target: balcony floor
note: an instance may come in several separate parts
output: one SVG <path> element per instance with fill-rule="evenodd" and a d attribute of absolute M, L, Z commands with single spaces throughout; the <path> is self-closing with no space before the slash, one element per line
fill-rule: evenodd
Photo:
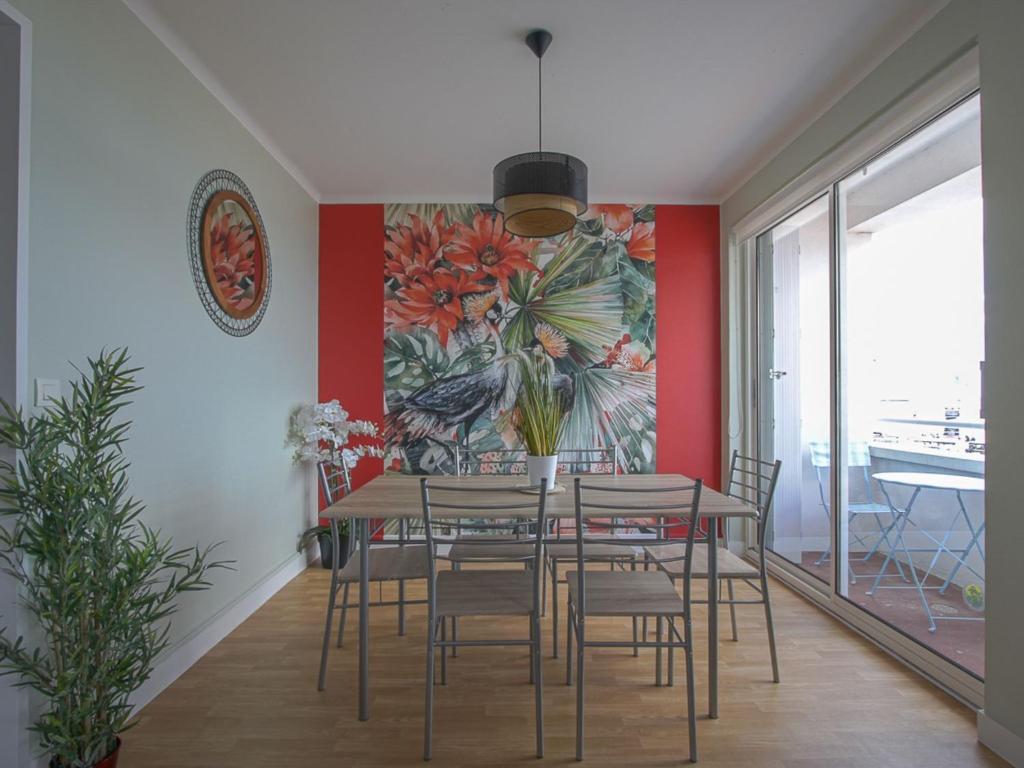
<path fill-rule="evenodd" d="M 873 596 L 865 593 L 873 584 L 875 574 L 881 569 L 884 559 L 882 555 L 877 554 L 867 562 L 855 558 L 851 564 L 858 575 L 856 582 L 850 584 L 847 597 L 865 610 L 979 677 L 984 677 L 985 621 L 936 621 L 937 628 L 934 633 L 928 631 L 928 621 L 916 589 L 879 589 Z M 943 580 L 932 576 L 925 582 L 925 593 L 933 616 L 978 618 L 982 615 L 968 608 L 963 599 L 961 588 L 952 583 L 944 594 L 940 594 L 937 588 L 942 586 Z M 828 580 L 832 566 L 831 560 L 815 566 L 821 552 L 804 552 L 801 567 L 821 579 Z M 912 586 L 896 578 L 884 578 L 881 584 L 891 586 Z M 891 563 L 888 572 L 896 573 Z M 918 568 L 919 577 L 923 579 L 924 573 Z"/>

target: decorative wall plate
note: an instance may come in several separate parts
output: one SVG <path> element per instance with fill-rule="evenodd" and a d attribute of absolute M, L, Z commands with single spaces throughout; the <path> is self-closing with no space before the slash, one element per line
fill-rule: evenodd
<path fill-rule="evenodd" d="M 238 176 L 226 170 L 218 169 L 209 172 L 202 177 L 194 190 L 189 207 L 187 224 L 190 262 L 197 292 L 208 314 L 221 329 L 234 336 L 244 336 L 253 332 L 263 318 L 271 293 L 271 264 L 268 239 L 256 204 L 248 188 Z"/>

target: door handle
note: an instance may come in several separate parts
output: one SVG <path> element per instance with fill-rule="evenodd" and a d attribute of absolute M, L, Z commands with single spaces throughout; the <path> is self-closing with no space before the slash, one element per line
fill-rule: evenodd
<path fill-rule="evenodd" d="M 778 380 L 787 374 L 787 372 L 782 370 L 777 370 L 773 368 L 768 370 L 768 376 L 773 379 Z"/>

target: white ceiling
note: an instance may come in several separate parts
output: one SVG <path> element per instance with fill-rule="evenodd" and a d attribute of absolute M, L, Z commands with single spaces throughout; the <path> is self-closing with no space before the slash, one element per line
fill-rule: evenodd
<path fill-rule="evenodd" d="M 550 28 L 555 39 L 544 60 L 545 148 L 577 155 L 589 165 L 591 200 L 647 202 L 720 202 L 945 4 L 946 0 L 344 0 L 124 0 L 317 198 L 326 202 L 489 200 L 492 166 L 503 157 L 536 148 L 536 61 L 521 39 L 533 26 Z"/>

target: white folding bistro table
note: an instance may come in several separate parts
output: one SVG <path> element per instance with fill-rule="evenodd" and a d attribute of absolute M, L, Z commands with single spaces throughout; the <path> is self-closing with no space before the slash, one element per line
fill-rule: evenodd
<path fill-rule="evenodd" d="M 355 526 L 360 550 L 359 621 L 359 720 L 369 720 L 369 559 L 372 553 L 369 543 L 370 520 L 417 519 L 423 517 L 418 477 L 383 474 L 324 510 L 321 517 L 351 520 Z M 739 499 L 726 496 L 705 486 L 700 498 L 700 515 L 708 520 L 708 585 L 717 584 L 718 564 L 717 560 L 718 520 L 725 518 L 756 518 L 756 511 Z M 690 485 L 694 481 L 680 474 L 640 474 L 617 476 L 586 475 L 584 479 L 588 485 L 626 486 L 640 489 L 667 488 Z M 718 717 L 718 589 L 708 588 L 709 694 L 709 716 Z M 573 518 L 575 514 L 573 494 L 568 492 L 551 494 L 547 497 L 546 516 L 550 518 Z M 508 476 L 438 477 L 447 485 L 484 488 L 508 485 Z M 623 504 L 649 503 L 649 498 L 642 495 L 632 497 L 627 493 L 620 498 Z M 567 489 L 571 487 L 573 476 L 560 476 L 559 480 Z M 593 517 L 608 517 L 607 511 L 590 510 Z M 446 510 L 438 508 L 434 517 L 443 517 Z M 465 516 L 465 512 L 447 511 L 452 515 Z M 485 503 L 495 503 L 493 497 Z M 503 517 L 511 516 L 505 511 Z"/>
<path fill-rule="evenodd" d="M 981 542 L 985 527 L 984 519 L 975 527 L 964 502 L 962 494 L 970 492 L 984 492 L 984 479 L 976 476 L 911 472 L 884 472 L 871 475 L 878 481 L 895 521 L 895 540 L 889 549 L 883 564 L 867 594 L 872 595 L 878 589 L 916 589 L 928 620 L 930 632 L 936 632 L 936 620 L 981 621 L 981 617 L 945 616 L 934 616 L 925 595 L 925 589 L 935 589 L 925 585 L 941 554 L 946 553 L 955 560 L 955 565 L 938 591 L 943 595 L 961 568 L 965 567 L 983 581 L 984 577 L 966 562 L 972 550 L 976 549 L 983 563 L 985 555 Z M 924 490 L 954 493 L 958 506 L 940 539 L 915 525 L 911 517 L 915 501 Z M 897 554 L 905 556 L 914 584 L 906 586 L 879 586 L 884 577 L 896 575 L 887 573 L 888 566 Z M 971 536 L 964 548 L 951 548 L 948 544 L 957 522 L 962 517 Z M 908 525 L 912 525 L 935 545 L 912 548 L 907 546 L 905 534 Z M 899 509 L 892 499 L 889 487 L 896 485 L 914 489 L 904 509 Z M 932 558 L 923 576 L 919 575 L 911 560 L 911 552 L 932 552 Z"/>

